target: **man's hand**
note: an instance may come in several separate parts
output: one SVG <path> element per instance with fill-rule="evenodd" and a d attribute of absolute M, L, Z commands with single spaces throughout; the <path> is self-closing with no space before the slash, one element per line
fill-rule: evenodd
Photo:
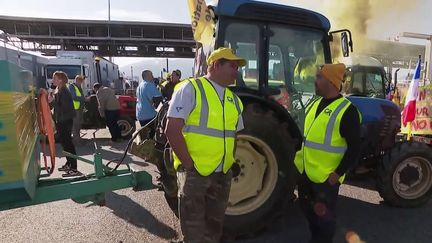
<path fill-rule="evenodd" d="M 328 180 L 328 181 L 330 185 L 334 185 L 339 182 L 340 181 L 338 181 L 340 177 L 336 172 L 333 172 L 329 175 Z"/>
<path fill-rule="evenodd" d="M 192 170 L 194 166 L 194 162 L 188 151 L 186 143 L 182 133 L 182 130 L 185 124 L 183 118 L 174 118 L 168 117 L 165 133 L 170 144 L 173 150 L 178 157 L 182 163 L 183 168 L 186 170 Z"/>

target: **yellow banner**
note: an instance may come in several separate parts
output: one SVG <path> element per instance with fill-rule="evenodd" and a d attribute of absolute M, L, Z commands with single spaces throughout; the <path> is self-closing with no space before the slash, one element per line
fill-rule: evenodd
<path fill-rule="evenodd" d="M 418 97 L 416 103 L 416 114 L 415 119 L 412 123 L 412 128 L 411 135 L 432 135 L 432 85 L 427 85 L 425 86 L 419 86 L 419 92 Z M 401 103 L 404 104 L 404 102 L 408 88 L 408 85 L 398 86 Z M 408 126 L 404 127 L 402 123 L 401 133 L 408 134 Z"/>
<path fill-rule="evenodd" d="M 8 92 L 0 91 L 0 183 L 9 183 L 23 180 L 27 173 L 27 169 L 39 166 L 38 161 L 31 161 L 38 133 L 38 128 L 37 124 L 34 97 L 30 94 L 15 92 Z M 30 162 L 38 166 L 29 166 Z"/>
<path fill-rule="evenodd" d="M 203 46 L 207 46 L 212 43 L 215 25 L 211 11 L 207 7 L 205 0 L 188 0 L 189 10 L 191 17 L 191 24 L 194 37 L 196 42 L 200 42 Z"/>

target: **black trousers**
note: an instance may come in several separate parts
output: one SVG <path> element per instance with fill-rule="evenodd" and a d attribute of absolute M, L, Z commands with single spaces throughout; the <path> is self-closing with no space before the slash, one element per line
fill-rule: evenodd
<path fill-rule="evenodd" d="M 57 122 L 57 126 L 56 126 L 59 139 L 64 151 L 68 152 L 72 154 L 76 154 L 76 151 L 73 143 L 72 140 L 71 134 L 73 125 L 73 119 Z M 73 158 L 67 157 L 66 156 L 67 161 L 66 164 L 72 169 L 77 169 L 77 160 Z"/>
<path fill-rule="evenodd" d="M 151 138 L 153 138 L 155 134 L 156 130 L 155 132 L 154 126 L 149 126 L 148 128 L 150 129 L 149 136 Z M 140 126 L 142 127 L 144 126 L 152 120 L 154 119 L 152 117 L 151 119 L 145 120 L 139 120 Z"/>
<path fill-rule="evenodd" d="M 327 180 L 323 183 L 315 183 L 310 180 L 304 172 L 300 177 L 298 185 L 299 200 L 300 206 L 304 214 L 308 221 L 311 234 L 311 238 L 310 243 L 329 243 L 333 242 L 333 238 L 336 230 L 336 207 L 339 189 L 340 184 L 330 185 Z"/>
<path fill-rule="evenodd" d="M 120 112 L 119 110 L 115 110 L 109 111 L 110 110 L 105 110 L 105 116 L 106 122 L 112 138 L 111 139 L 112 141 L 116 141 L 119 139 L 121 139 L 121 131 L 117 123 L 120 117 Z"/>
<path fill-rule="evenodd" d="M 144 126 L 154 118 L 150 118 L 152 119 L 143 120 L 139 120 L 140 126 L 143 127 Z"/>

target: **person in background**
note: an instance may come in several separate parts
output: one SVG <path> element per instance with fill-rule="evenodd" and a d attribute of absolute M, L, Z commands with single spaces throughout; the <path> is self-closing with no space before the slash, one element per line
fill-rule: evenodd
<path fill-rule="evenodd" d="M 181 76 L 181 71 L 179 70 L 175 70 L 171 72 L 170 79 L 169 79 L 161 84 L 160 86 L 161 88 L 161 92 L 164 98 L 168 99 L 166 100 L 171 100 L 172 95 L 174 91 L 174 87 L 180 82 Z"/>
<path fill-rule="evenodd" d="M 309 223 L 309 228 L 312 236 L 309 243 L 331 243 L 336 229 L 336 207 L 339 188 L 344 179 L 346 173 L 356 162 L 359 156 L 360 138 L 360 127 L 361 117 L 356 107 L 347 99 L 340 94 L 341 86 L 345 70 L 345 64 L 325 64 L 316 72 L 315 88 L 316 94 L 320 97 L 311 102 L 306 108 L 306 115 L 304 127 L 304 139 L 301 150 L 297 152 L 294 163 L 301 175 L 298 184 L 299 204 Z"/>
<path fill-rule="evenodd" d="M 167 114 L 168 119 L 165 133 L 174 152 L 174 167 L 177 171 L 177 175 L 180 223 L 185 242 L 220 242 L 221 238 L 225 213 L 228 203 L 232 176 L 231 167 L 234 163 L 235 143 L 236 132 L 242 130 L 244 125 L 241 115 L 243 108 L 240 98 L 227 87 L 235 82 L 237 76 L 238 68 L 246 64 L 245 60 L 235 55 L 232 49 L 226 48 L 220 48 L 211 53 L 207 61 L 208 65 L 207 75 L 199 78 L 186 80 L 176 87 Z"/>
<path fill-rule="evenodd" d="M 55 87 L 54 94 L 53 104 L 54 114 L 54 118 L 59 139 L 64 151 L 68 152 L 72 154 L 76 154 L 75 146 L 73 144 L 71 135 L 73 124 L 73 120 L 75 116 L 75 111 L 74 107 L 71 93 L 67 87 L 68 79 L 67 75 L 63 72 L 59 71 L 55 71 L 53 75 L 52 82 Z M 82 174 L 77 170 L 77 160 L 73 158 L 66 157 L 67 163 L 58 169 L 62 171 L 66 172 L 61 176 L 66 177 L 78 176 Z"/>
<path fill-rule="evenodd" d="M 122 137 L 121 136 L 121 131 L 118 125 L 118 121 L 120 117 L 120 105 L 118 100 L 113 89 L 106 87 L 101 86 L 98 82 L 93 85 L 93 89 L 96 95 L 98 102 L 98 107 L 101 118 L 105 118 L 107 125 L 111 135 L 111 142 L 121 142 Z"/>
<path fill-rule="evenodd" d="M 82 144 L 83 140 L 81 139 L 80 132 L 83 119 L 83 110 L 85 103 L 85 99 L 84 94 L 82 88 L 82 84 L 85 79 L 85 76 L 79 75 L 78 74 L 75 78 L 75 83 L 69 85 L 69 90 L 72 96 L 74 109 L 75 109 L 75 117 L 73 120 L 73 127 L 72 131 L 74 143 L 78 145 Z"/>
<path fill-rule="evenodd" d="M 162 95 L 158 89 L 153 81 L 153 75 L 150 70 L 146 70 L 142 72 L 143 81 L 138 86 L 136 95 L 137 97 L 136 116 L 141 126 L 145 126 L 149 122 L 156 116 L 156 111 L 155 109 L 159 104 L 162 100 Z"/>

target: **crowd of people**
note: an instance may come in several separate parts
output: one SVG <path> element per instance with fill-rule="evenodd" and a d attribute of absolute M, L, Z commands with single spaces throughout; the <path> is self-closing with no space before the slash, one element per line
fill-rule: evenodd
<path fill-rule="evenodd" d="M 181 228 L 184 239 L 180 242 L 221 242 L 224 216 L 228 203 L 232 175 L 231 168 L 234 162 L 234 157 L 236 133 L 243 129 L 242 111 L 243 107 L 241 100 L 233 93 L 227 87 L 235 82 L 238 72 L 238 68 L 245 65 L 246 59 L 236 56 L 230 48 L 219 48 L 211 53 L 207 60 L 208 67 L 206 75 L 195 79 L 189 79 L 174 88 L 167 116 L 168 118 L 165 133 L 173 150 L 174 166 L 177 172 L 178 198 L 179 202 L 178 207 Z M 294 164 L 298 172 L 298 202 L 308 222 L 311 235 L 310 243 L 332 243 L 336 228 L 336 207 L 339 189 L 347 171 L 351 168 L 359 155 L 360 131 L 361 116 L 356 107 L 347 99 L 340 94 L 341 86 L 345 70 L 345 64 L 325 64 L 315 73 L 315 91 L 318 98 L 306 107 L 306 116 L 304 128 L 304 137 L 301 148 L 296 154 Z"/>
<path fill-rule="evenodd" d="M 184 238 L 182 242 L 220 242 L 222 234 L 224 216 L 228 203 L 232 176 L 231 167 L 234 162 L 234 155 L 236 134 L 244 128 L 242 116 L 243 105 L 239 97 L 227 87 L 234 83 L 238 74 L 238 68 L 246 65 L 246 59 L 236 56 L 230 48 L 219 48 L 211 53 L 207 61 L 208 67 L 206 75 L 195 79 L 186 79 L 181 83 L 181 70 L 172 71 L 165 82 L 155 83 L 152 72 L 148 69 L 142 72 L 142 80 L 136 89 L 136 117 L 141 126 L 145 126 L 155 118 L 158 105 L 164 100 L 169 100 L 170 104 L 167 114 L 165 133 L 173 152 L 173 161 L 177 174 L 180 225 Z M 340 94 L 341 86 L 345 68 L 344 64 L 325 64 L 317 72 L 315 78 L 315 90 L 318 98 L 307 106 L 302 145 L 295 158 L 294 165 L 299 173 L 298 190 L 299 203 L 308 221 L 311 234 L 310 242 L 332 242 L 335 231 L 336 219 L 336 204 L 340 185 L 343 181 L 345 172 L 351 168 L 359 155 L 357 148 L 360 142 L 360 128 L 361 116 L 355 106 Z M 85 77 L 79 76 L 75 77 L 75 83 L 68 86 L 68 79 L 65 73 L 59 71 L 53 74 L 54 96 L 52 100 L 57 131 L 63 150 L 75 154 L 74 142 L 79 143 L 83 106 L 86 99 L 83 95 L 81 85 Z M 120 106 L 113 90 L 97 83 L 92 86 L 97 97 L 100 116 L 105 119 L 113 142 L 122 141 L 118 123 Z M 59 169 L 65 171 L 64 177 L 80 175 L 76 159 L 68 157 L 66 164 Z"/>
<path fill-rule="evenodd" d="M 49 101 L 53 110 L 53 119 L 55 123 L 57 133 L 56 137 L 65 151 L 76 155 L 76 150 L 75 146 L 81 146 L 85 145 L 85 140 L 81 138 L 81 129 L 83 121 L 83 113 L 86 101 L 90 101 L 90 97 L 85 95 L 82 88 L 83 83 L 87 77 L 81 75 L 77 75 L 73 83 L 68 83 L 69 78 L 65 72 L 58 71 L 53 74 Z M 143 81 L 139 84 L 136 90 L 137 101 L 136 110 L 136 117 L 142 127 L 155 117 L 157 108 L 160 102 L 164 99 L 169 100 L 174 92 L 174 86 L 180 81 L 181 75 L 180 70 L 175 70 L 167 76 L 167 80 L 160 84 L 156 82 L 151 70 L 143 70 L 142 75 Z M 96 96 L 99 115 L 105 121 L 111 136 L 111 141 L 115 143 L 123 141 L 118 121 L 120 117 L 120 104 L 117 98 L 114 90 L 110 87 L 103 86 L 99 83 L 93 83 L 93 92 Z M 58 169 L 64 172 L 61 176 L 66 177 L 82 176 L 82 174 L 77 169 L 77 160 L 70 157 L 66 157 L 66 163 Z"/>

